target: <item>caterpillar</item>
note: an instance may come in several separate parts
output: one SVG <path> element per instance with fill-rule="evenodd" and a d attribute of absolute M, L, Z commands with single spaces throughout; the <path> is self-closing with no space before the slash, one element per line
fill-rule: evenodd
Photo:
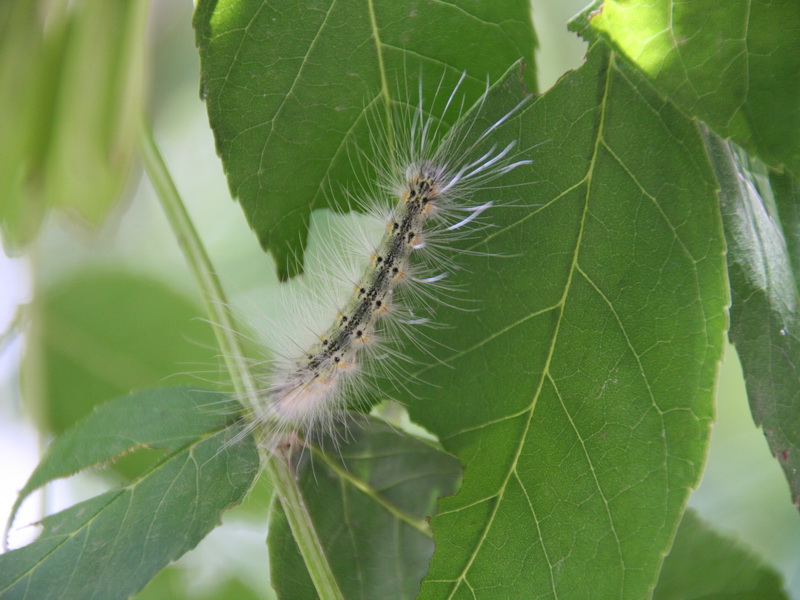
<path fill-rule="evenodd" d="M 249 406 L 257 406 L 251 417 L 251 427 L 266 426 L 265 445 L 275 447 L 288 431 L 308 438 L 318 431 L 330 431 L 334 422 L 346 418 L 349 409 L 358 406 L 379 372 L 397 374 L 396 362 L 403 357 L 391 346 L 396 333 L 431 323 L 427 317 L 420 317 L 418 311 L 432 312 L 431 304 L 446 302 L 448 288 L 444 280 L 456 265 L 449 257 L 456 241 L 473 235 L 487 225 L 481 219 L 495 203 L 492 199 L 478 204 L 472 202 L 475 193 L 514 169 L 530 163 L 517 148 L 517 140 L 494 141 L 497 130 L 527 102 L 528 97 L 486 128 L 480 128 L 478 118 L 490 91 L 489 84 L 475 106 L 465 113 L 462 100 L 455 123 L 442 134 L 443 118 L 454 106 L 467 73 L 463 73 L 449 95 L 439 118 L 426 113 L 420 84 L 418 104 L 412 110 L 396 104 L 389 112 L 385 121 L 370 125 L 370 138 L 375 147 L 374 158 L 369 161 L 378 178 L 350 198 L 382 225 L 383 234 L 362 258 L 360 272 L 351 283 L 349 297 L 332 310 L 328 327 L 315 333 L 313 341 L 301 345 L 293 335 L 289 350 L 268 361 L 261 393 Z"/>

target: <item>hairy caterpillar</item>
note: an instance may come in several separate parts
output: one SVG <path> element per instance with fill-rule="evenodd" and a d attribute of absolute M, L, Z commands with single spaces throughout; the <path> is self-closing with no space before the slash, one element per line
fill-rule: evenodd
<path fill-rule="evenodd" d="M 485 226 L 480 219 L 495 202 L 472 203 L 473 194 L 515 168 L 531 163 L 516 150 L 517 140 L 494 140 L 497 130 L 525 104 L 527 98 L 485 128 L 477 120 L 488 97 L 489 85 L 473 108 L 466 112 L 456 99 L 466 74 L 462 74 L 446 101 L 438 118 L 426 113 L 420 86 L 418 104 L 411 110 L 396 106 L 388 113 L 387 123 L 377 122 L 369 127 L 377 158 L 369 161 L 379 177 L 358 194 L 350 194 L 351 199 L 383 225 L 380 240 L 361 254 L 357 274 L 347 277 L 351 287 L 347 298 L 332 303 L 328 324 L 304 342 L 301 334 L 290 335 L 286 349 L 268 361 L 261 393 L 248 403 L 252 408 L 250 429 L 263 429 L 262 444 L 274 448 L 288 431 L 308 436 L 319 430 L 329 431 L 334 422 L 345 417 L 348 408 L 357 407 L 378 373 L 398 374 L 398 352 L 391 347 L 394 336 L 430 322 L 418 312 L 428 312 L 452 290 L 444 282 L 450 269 L 458 267 L 447 258 L 454 242 L 474 234 Z M 451 108 L 458 112 L 456 123 L 445 132 L 441 132 L 443 119 Z M 303 317 L 298 317 L 295 329 L 305 328 Z M 350 238 L 364 238 L 363 234 L 353 233 Z M 341 273 L 329 277 L 342 279 Z"/>

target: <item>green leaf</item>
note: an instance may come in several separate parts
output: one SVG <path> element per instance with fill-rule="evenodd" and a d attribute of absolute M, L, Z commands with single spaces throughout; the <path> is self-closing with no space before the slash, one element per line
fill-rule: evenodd
<path fill-rule="evenodd" d="M 415 598 L 435 548 L 426 519 L 436 513 L 436 502 L 439 497 L 455 493 L 462 471 L 456 459 L 427 444 L 372 418 L 354 416 L 354 423 L 337 431 L 338 440 L 326 439 L 327 449 L 304 448 L 294 456 L 294 463 L 307 508 L 325 547 L 325 551 L 342 593 L 347 600 Z M 317 595 L 281 509 L 273 511 L 269 532 L 270 559 L 273 586 L 280 597 L 289 600 L 315 599 Z"/>
<path fill-rule="evenodd" d="M 48 207 L 59 207 L 83 223 L 100 224 L 123 190 L 133 163 L 135 138 L 133 128 L 141 108 L 144 73 L 144 30 L 148 3 L 143 0 L 110 3 L 105 0 L 82 0 L 49 6 L 27 0 L 7 0 L 0 8 L 0 147 L 0 225 L 7 248 L 15 250 L 32 240 Z"/>
<path fill-rule="evenodd" d="M 479 254 L 458 255 L 459 268 L 451 279 L 478 310 L 437 309 L 437 320 L 449 326 L 436 331 L 435 359 L 418 351 L 412 357 L 429 366 L 416 373 L 427 385 L 412 387 L 419 399 L 398 391 L 413 419 L 438 436 L 445 449 L 459 457 L 466 470 L 460 494 L 443 500 L 432 524 L 437 548 L 420 598 L 496 598 L 566 597 L 644 598 L 652 588 L 683 511 L 689 490 L 697 484 L 706 454 L 716 379 L 726 327 L 727 293 L 723 238 L 713 176 L 696 125 L 663 99 L 634 71 L 597 43 L 582 66 L 492 134 L 499 145 L 516 135 L 534 165 L 516 170 L 501 181 L 508 187 L 478 191 L 474 202 L 498 201 L 485 239 L 468 248 Z M 523 91 L 513 72 L 489 92 L 486 120 L 492 122 L 520 100 Z"/>
<path fill-rule="evenodd" d="M 707 138 L 709 154 L 721 185 L 721 205 L 728 250 L 728 267 L 732 297 L 730 338 L 735 345 L 742 365 L 753 418 L 763 429 L 771 450 L 780 463 L 789 482 L 793 503 L 800 503 L 800 347 L 800 310 L 797 285 L 784 235 L 778 222 L 743 167 L 739 166 L 730 146 L 708 131 Z M 791 215 L 783 211 L 789 225 L 796 229 L 797 224 L 789 221 Z M 783 198 L 781 203 L 794 202 L 792 198 Z"/>
<path fill-rule="evenodd" d="M 24 385 L 37 388 L 34 396 L 44 399 L 43 414 L 46 426 L 57 433 L 63 432 L 96 405 L 134 390 L 170 384 L 198 384 L 197 372 L 209 379 L 208 372 L 217 368 L 215 341 L 210 326 L 201 320 L 203 309 L 158 280 L 124 271 L 80 271 L 42 292 L 33 314 L 34 327 L 26 358 Z"/>
<path fill-rule="evenodd" d="M 789 173 L 779 173 L 772 170 L 769 175 L 770 188 L 773 193 L 789 257 L 796 283 L 800 279 L 800 181 Z"/>
<path fill-rule="evenodd" d="M 46 131 L 50 125 L 53 108 L 53 88 L 61 62 L 66 35 L 60 24 L 50 27 L 48 37 L 44 36 L 37 3 L 29 0 L 8 0 L 0 4 L 0 108 L 0 174 L 0 226 L 6 251 L 13 251 L 29 243 L 38 231 L 45 212 L 45 202 L 35 175 L 43 160 L 46 147 Z"/>
<path fill-rule="evenodd" d="M 600 32 L 653 81 L 656 88 L 688 114 L 704 121 L 720 136 L 730 138 L 776 168 L 784 165 L 800 177 L 800 37 L 800 4 L 795 0 L 764 0 L 742 1 L 694 0 L 690 2 L 674 2 L 670 0 L 607 0 L 591 19 L 591 26 Z"/>
<path fill-rule="evenodd" d="M 689 510 L 684 515 L 671 551 L 666 558 L 653 596 L 653 600 L 745 600 L 749 599 L 770 600 L 789 600 L 783 588 L 781 577 L 775 570 L 762 564 L 761 560 L 750 551 L 738 545 L 735 540 L 718 534 L 693 511 Z"/>
<path fill-rule="evenodd" d="M 463 88 L 469 106 L 483 92 L 487 75 L 494 81 L 520 56 L 530 63 L 525 78 L 534 90 L 533 52 L 536 46 L 527 0 L 479 3 L 462 0 L 447 2 L 407 0 L 389 2 L 316 0 L 312 1 L 238 2 L 231 0 L 203 0 L 198 3 L 194 23 L 201 60 L 202 92 L 233 197 L 238 199 L 263 248 L 273 254 L 282 278 L 300 271 L 310 215 L 313 209 L 329 207 L 341 210 L 349 208 L 343 188 L 359 189 L 363 174 L 354 169 L 352 157 L 363 151 L 364 165 L 370 159 L 369 122 L 375 122 L 393 101 L 416 101 L 417 81 L 420 77 L 429 108 L 440 83 L 450 90 L 464 69 L 470 74 Z"/>
<path fill-rule="evenodd" d="M 202 434 L 224 426 L 234 411 L 217 392 L 189 388 L 171 387 L 138 392 L 96 407 L 91 414 L 58 437 L 49 447 L 47 453 L 20 493 L 19 503 L 36 489 L 55 479 L 69 476 L 87 468 L 101 464 L 138 448 L 147 447 L 173 450 L 189 443 Z"/>
<path fill-rule="evenodd" d="M 71 4 L 63 60 L 59 71 L 52 124 L 47 141 L 47 158 L 40 174 L 45 184 L 43 191 L 48 205 L 60 208 L 90 224 L 99 225 L 124 189 L 133 163 L 135 144 L 135 126 L 141 110 L 144 84 L 144 37 L 148 4 L 145 0 L 130 0 L 126 2 L 108 2 L 104 0 L 81 0 Z"/>
<path fill-rule="evenodd" d="M 29 493 L 46 482 L 92 466 L 144 445 L 166 449 L 165 457 L 146 475 L 125 488 L 110 491 L 44 519 L 41 537 L 27 546 L 0 556 L 0 598 L 7 600 L 22 598 L 79 600 L 91 598 L 124 599 L 141 589 L 161 569 L 193 547 L 220 521 L 221 513 L 240 502 L 258 471 L 258 455 L 251 436 L 239 437 L 239 428 L 231 425 L 231 417 L 219 409 L 220 396 L 213 392 L 180 388 L 143 392 L 115 400 L 101 407 L 55 441 L 21 493 L 18 505 Z"/>

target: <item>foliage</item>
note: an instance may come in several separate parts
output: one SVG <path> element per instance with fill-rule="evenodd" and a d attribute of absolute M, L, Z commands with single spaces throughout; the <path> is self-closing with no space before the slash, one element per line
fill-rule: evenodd
<path fill-rule="evenodd" d="M 68 11 L 63 4 L 45 13 L 44 3 L 25 0 L 9 0 L 0 7 L 0 107 L 0 139 L 7 141 L 0 146 L 0 224 L 6 249 L 18 250 L 34 237 L 48 208 L 61 208 L 84 224 L 98 224 L 105 218 L 125 185 L 134 156 L 135 120 L 140 109 L 143 84 L 143 33 L 148 4 L 142 0 L 109 3 L 102 0 L 83 0 Z"/>
<path fill-rule="evenodd" d="M 105 404 L 55 441 L 19 496 L 18 504 L 33 491 L 52 480 L 101 463 L 143 445 L 165 450 L 162 460 L 130 486 L 105 493 L 44 519 L 42 533 L 34 543 L 4 555 L 0 598 L 128 598 L 171 561 L 195 546 L 219 521 L 222 512 L 241 501 L 258 469 L 257 453 L 251 437 L 238 437 L 230 417 L 208 408 L 216 397 L 215 393 L 176 388 L 166 388 L 126 396 Z"/>
<path fill-rule="evenodd" d="M 461 475 L 460 466 L 455 459 L 424 442 L 407 436 L 399 436 L 385 424 L 370 418 L 362 418 L 346 431 L 339 428 L 338 435 L 348 440 L 339 452 L 325 451 L 325 446 L 312 448 L 294 458 L 302 491 L 326 546 L 326 553 L 346 598 L 415 597 L 419 591 L 419 583 L 425 575 L 434 546 L 425 518 L 434 513 L 438 497 L 456 493 Z M 274 582 L 280 597 L 298 599 L 316 597 L 312 582 L 304 573 L 304 565 L 281 509 L 272 514 L 268 541 Z M 359 559 L 353 562 L 353 548 Z M 326 439 L 329 447 L 336 440 Z"/>
<path fill-rule="evenodd" d="M 59 421 L 59 434 L 20 495 L 15 510 L 30 493 L 48 482 L 149 447 L 156 455 L 131 482 L 44 519 L 38 540 L 0 556 L 0 598 L 127 598 L 206 535 L 228 509 L 242 501 L 263 465 L 275 485 L 269 537 L 272 586 L 280 598 L 618 598 L 785 597 L 779 575 L 753 555 L 718 535 L 684 507 L 702 474 L 714 413 L 716 381 L 727 329 L 744 366 L 753 416 L 785 471 L 795 503 L 799 494 L 798 309 L 800 114 L 797 91 L 799 4 L 787 1 L 740 3 L 609 0 L 586 8 L 570 24 L 590 45 L 585 61 L 503 123 L 497 133 L 513 135 L 532 164 L 510 173 L 502 188 L 477 191 L 477 202 L 497 201 L 490 228 L 461 255 L 452 283 L 475 300 L 475 312 L 442 306 L 436 317 L 448 326 L 432 332 L 437 357 L 410 344 L 398 350 L 412 358 L 412 378 L 425 384 L 387 385 L 383 393 L 403 402 L 413 422 L 437 437 L 440 447 L 363 415 L 349 433 L 291 455 L 258 456 L 254 440 L 230 414 L 236 401 L 218 391 L 172 387 L 134 393 L 100 405 L 76 423 Z M 313 210 L 348 211 L 347 190 L 371 174 L 370 126 L 395 104 L 416 101 L 417 89 L 435 115 L 438 85 L 449 90 L 465 70 L 465 111 L 489 86 L 485 102 L 470 110 L 477 123 L 494 123 L 534 90 L 534 34 L 527 2 L 375 2 L 200 0 L 193 21 L 201 62 L 201 91 L 231 191 L 263 248 L 273 255 L 282 279 L 301 272 Z M 106 351 L 71 366 L 63 327 L 111 348 L 162 373 L 193 353 L 166 328 L 198 310 L 157 285 L 124 275 L 77 276 L 41 297 L 33 332 L 48 350 L 43 371 L 28 371 L 28 389 L 50 389 L 46 422 L 52 423 L 83 389 L 97 389 L 96 399 L 155 384 L 154 377 L 110 381 Z M 173 217 L 173 227 L 210 306 L 225 300 L 190 223 Z M 41 214 L 25 217 L 18 201 L 2 214 L 6 241 L 16 245 L 31 238 Z M 148 328 L 134 312 L 136 290 L 146 289 L 161 311 Z M 248 362 L 226 359 L 238 398 L 247 399 Z M 30 135 L 22 120 L 5 151 L 22 165 Z M 35 18 L 15 2 L 16 11 L 0 9 L 0 32 Z M 18 36 L 0 48 L 0 82 L 20 76 L 7 57 Z M 100 191 L 90 214 L 98 219 L 118 193 L 117 183 Z M 148 160 L 144 143 L 145 164 L 160 196 L 177 196 Z M 225 327 L 209 307 L 217 339 L 226 354 Z M 28 170 L 22 179 L 0 172 L 0 185 L 30 180 Z M 99 322 L 123 323 L 108 337 Z M 366 167 L 353 169 L 354 147 Z M 50 63 L 31 55 L 44 73 Z M 146 350 L 160 334 L 157 354 Z M 0 126 L 14 122 L 0 110 Z"/>
<path fill-rule="evenodd" d="M 312 210 L 326 207 L 347 208 L 338 191 L 358 183 L 347 147 L 366 149 L 369 157 L 368 120 L 373 112 L 384 110 L 383 104 L 416 93 L 418 76 L 430 102 L 440 83 L 447 90 L 465 69 L 473 76 L 466 81 L 467 107 L 483 90 L 486 75 L 495 80 L 515 61 L 523 56 L 529 64 L 526 80 L 531 86 L 535 80 L 533 57 L 535 42 L 528 3 L 520 0 L 468 7 L 467 3 L 406 2 L 364 3 L 327 1 L 306 5 L 287 0 L 276 2 L 240 2 L 209 0 L 198 3 L 194 21 L 202 63 L 201 93 L 206 103 L 233 197 L 239 200 L 264 249 L 272 253 L 281 274 L 295 274 L 300 266 L 287 262 L 296 256 L 302 264 L 302 251 Z M 337 182 L 336 196 L 325 193 L 330 181 Z M 278 61 L 281 69 L 269 68 Z M 493 52 L 484 52 L 485 43 Z"/>
<path fill-rule="evenodd" d="M 746 550 L 737 546 L 736 542 L 715 532 L 690 509 L 684 515 L 670 553 L 665 560 L 654 595 L 654 600 L 688 600 L 698 598 L 786 598 L 780 579 L 771 569 L 760 564 L 758 559 Z"/>

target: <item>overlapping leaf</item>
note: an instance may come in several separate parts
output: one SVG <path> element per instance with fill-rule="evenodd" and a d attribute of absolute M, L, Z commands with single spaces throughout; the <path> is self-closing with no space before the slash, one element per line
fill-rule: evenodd
<path fill-rule="evenodd" d="M 92 598 L 125 599 L 142 588 L 162 568 L 195 546 L 220 520 L 222 512 L 240 502 L 258 470 L 258 456 L 251 437 L 237 439 L 229 415 L 219 409 L 219 394 L 183 388 L 172 388 L 131 395 L 106 404 L 56 440 L 22 492 L 19 501 L 46 482 L 92 466 L 144 445 L 165 449 L 165 457 L 147 474 L 125 488 L 110 491 L 43 519 L 43 533 L 30 545 L 0 556 L 0 598 L 7 600 L 22 598 L 79 600 Z"/>
<path fill-rule="evenodd" d="M 426 518 L 435 514 L 437 498 L 455 493 L 462 472 L 456 458 L 371 418 L 358 418 L 337 442 L 327 439 L 328 452 L 308 448 L 297 456 L 295 465 L 308 510 L 322 541 L 326 555 L 344 596 L 349 600 L 380 598 L 386 600 L 416 597 L 435 547 Z M 274 513 L 270 528 L 269 539 L 273 585 L 281 598 L 293 600 L 314 599 L 317 595 L 281 510 Z"/>
<path fill-rule="evenodd" d="M 654 600 L 744 599 L 749 598 L 763 600 L 788 600 L 788 596 L 784 590 L 780 575 L 765 565 L 750 551 L 738 545 L 736 541 L 718 534 L 693 511 L 689 510 L 684 515 L 671 550 L 666 559 L 653 596 Z"/>
<path fill-rule="evenodd" d="M 728 250 L 728 266 L 732 296 L 730 336 L 742 363 L 752 413 L 757 423 L 762 426 L 771 449 L 780 463 L 789 482 L 794 504 L 800 503 L 800 362 L 800 308 L 798 304 L 798 289 L 790 255 L 777 213 L 769 209 L 770 202 L 761 196 L 753 182 L 740 171 L 730 146 L 709 132 L 708 137 L 709 152 L 722 187 L 720 196 Z M 796 228 L 788 206 L 783 212 L 790 232 Z M 782 204 L 791 204 L 795 199 L 781 197 Z M 791 195 L 791 189 L 781 190 L 781 194 Z"/>
<path fill-rule="evenodd" d="M 690 115 L 706 122 L 721 137 L 730 137 L 769 164 L 788 167 L 796 176 L 800 176 L 800 37 L 800 4 L 794 0 L 756 0 L 744 2 L 719 2 L 715 0 L 694 0 L 690 2 L 675 2 L 671 0 L 608 0 L 599 7 L 590 23 L 651 78 L 657 88 Z"/>
<path fill-rule="evenodd" d="M 418 78 L 430 107 L 440 83 L 449 90 L 465 69 L 470 73 L 463 87 L 469 106 L 485 88 L 485 77 L 498 78 L 512 62 L 522 57 L 529 61 L 526 78 L 531 86 L 536 79 L 532 61 L 535 44 L 528 2 L 520 1 L 490 3 L 418 1 L 381 2 L 346 0 L 255 2 L 205 0 L 199 3 L 194 22 L 202 64 L 202 91 L 232 194 L 240 203 L 262 246 L 273 254 L 281 275 L 294 274 L 301 265 L 310 214 L 314 208 L 346 208 L 345 187 L 355 191 L 363 181 L 354 154 L 372 159 L 368 121 L 395 101 L 417 103 Z"/>

